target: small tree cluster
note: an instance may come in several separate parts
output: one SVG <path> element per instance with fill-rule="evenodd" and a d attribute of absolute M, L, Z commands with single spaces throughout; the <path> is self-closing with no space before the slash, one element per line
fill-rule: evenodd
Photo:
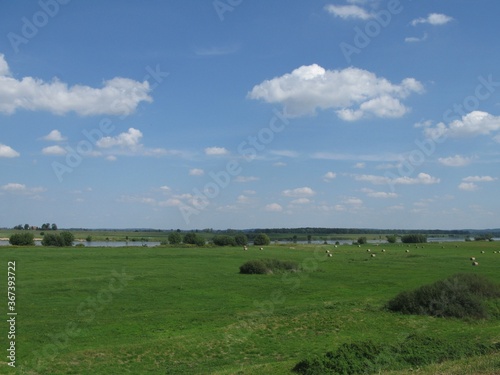
<path fill-rule="evenodd" d="M 26 232 L 28 233 L 19 233 L 11 235 L 9 239 L 9 243 L 12 245 L 21 246 L 34 246 L 35 244 L 34 240 L 34 236 L 32 233 Z"/>
<path fill-rule="evenodd" d="M 58 234 L 49 233 L 45 234 L 42 241 L 42 245 L 45 246 L 49 246 L 68 247 L 73 245 L 74 237 L 74 235 L 70 232 L 65 231 Z"/>
<path fill-rule="evenodd" d="M 213 240 L 214 245 L 219 246 L 236 246 L 236 242 L 234 237 L 227 235 L 218 235 L 214 237 L 213 236 L 212 242 Z"/>
<path fill-rule="evenodd" d="M 397 236 L 395 235 L 387 235 L 386 238 L 388 243 L 396 243 L 397 241 Z"/>
<path fill-rule="evenodd" d="M 190 232 L 185 235 L 183 239 L 184 244 L 192 244 L 198 246 L 204 246 L 205 244 L 205 240 L 200 236 L 193 232 Z"/>
<path fill-rule="evenodd" d="M 270 243 L 270 239 L 266 234 L 262 233 L 261 233 L 257 235 L 256 235 L 253 241 L 255 246 L 269 245 Z"/>
<path fill-rule="evenodd" d="M 406 234 L 408 235 L 404 235 L 401 237 L 401 241 L 404 243 L 426 243 L 427 241 L 427 236 L 423 234 Z"/>
<path fill-rule="evenodd" d="M 182 237 L 180 233 L 176 231 L 177 232 L 171 232 L 168 236 L 168 240 L 169 244 L 180 244 L 182 241 Z"/>
<path fill-rule="evenodd" d="M 363 237 L 359 237 L 357 240 L 357 243 L 360 245 L 366 244 L 367 242 L 367 237 L 361 236 Z"/>

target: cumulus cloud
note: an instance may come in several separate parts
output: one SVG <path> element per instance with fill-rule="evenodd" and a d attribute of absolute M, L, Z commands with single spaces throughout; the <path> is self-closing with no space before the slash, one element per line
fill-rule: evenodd
<path fill-rule="evenodd" d="M 151 102 L 153 98 L 149 96 L 151 89 L 147 81 L 141 82 L 126 78 L 117 77 L 103 82 L 103 87 L 97 88 L 81 85 L 68 86 L 68 84 L 55 79 L 49 82 L 28 76 L 18 79 L 12 77 L 7 63 L 3 54 L 0 54 L 0 113 L 13 114 L 19 109 L 31 111 L 47 111 L 57 115 L 61 115 L 71 112 L 84 116 L 101 115 L 128 115 L 134 112 L 141 101 Z"/>
<path fill-rule="evenodd" d="M 64 148 L 58 145 L 56 145 L 52 146 L 46 147 L 42 149 L 42 154 L 45 155 L 54 155 L 56 156 L 65 155 L 67 152 Z"/>
<path fill-rule="evenodd" d="M 327 182 L 328 182 L 336 178 L 337 177 L 336 173 L 330 171 L 328 172 L 323 176 L 323 180 Z"/>
<path fill-rule="evenodd" d="M 467 191 L 475 191 L 479 188 L 478 185 L 477 185 L 472 182 L 461 182 L 458 187 L 460 190 Z"/>
<path fill-rule="evenodd" d="M 229 151 L 223 147 L 208 147 L 204 149 L 205 154 L 209 156 L 216 156 L 225 155 L 229 153 Z"/>
<path fill-rule="evenodd" d="M 427 33 L 423 33 L 425 34 L 421 37 L 406 37 L 405 40 L 406 43 L 417 43 L 422 42 L 428 39 L 428 35 Z"/>
<path fill-rule="evenodd" d="M 472 160 L 472 158 L 465 157 L 458 155 L 453 156 L 444 158 L 439 158 L 438 160 L 442 165 L 450 167 L 459 167 L 466 166 L 470 164 Z"/>
<path fill-rule="evenodd" d="M 428 24 L 436 26 L 437 25 L 443 25 L 448 23 L 452 21 L 454 19 L 453 18 L 444 14 L 434 13 L 430 13 L 427 17 L 414 19 L 411 23 L 412 26 L 415 26 L 419 24 Z"/>
<path fill-rule="evenodd" d="M 281 212 L 283 211 L 283 207 L 277 203 L 273 203 L 266 205 L 264 209 L 269 212 Z"/>
<path fill-rule="evenodd" d="M 463 181 L 468 182 L 492 182 L 498 180 L 498 178 L 489 176 L 469 176 L 465 178 L 464 177 Z"/>
<path fill-rule="evenodd" d="M 25 184 L 15 183 L 8 183 L 0 187 L 0 190 L 10 193 L 14 194 L 29 195 L 35 195 L 39 193 L 43 192 L 47 189 L 40 187 L 35 187 L 31 188 L 26 186 Z"/>
<path fill-rule="evenodd" d="M 369 197 L 376 198 L 380 198 L 384 199 L 389 198 L 396 198 L 399 196 L 395 193 L 391 192 L 385 192 L 373 191 L 375 190 L 365 188 L 365 189 L 360 190 L 364 193 Z"/>
<path fill-rule="evenodd" d="M 373 18 L 375 15 L 356 5 L 326 5 L 325 10 L 329 13 L 337 17 L 344 19 L 356 19 L 367 20 Z"/>
<path fill-rule="evenodd" d="M 483 135 L 489 135 L 494 132 L 500 131 L 500 116 L 495 116 L 483 111 L 473 111 L 453 121 L 447 125 L 445 123 L 441 122 L 433 126 L 425 126 L 424 133 L 427 137 L 432 138 L 448 137 L 455 138 L 476 136 Z"/>
<path fill-rule="evenodd" d="M 96 144 L 98 147 L 103 148 L 119 147 L 123 148 L 134 149 L 140 147 L 140 141 L 143 136 L 142 132 L 139 129 L 129 128 L 127 132 L 121 133 L 114 137 L 104 137 L 97 141 Z"/>
<path fill-rule="evenodd" d="M 191 169 L 190 168 L 189 175 L 192 176 L 201 176 L 205 173 L 203 169 L 195 168 Z"/>
<path fill-rule="evenodd" d="M 435 184 L 440 183 L 440 179 L 425 173 L 419 173 L 416 178 L 412 178 L 407 176 L 397 177 L 392 178 L 387 176 L 367 175 L 354 175 L 354 178 L 358 181 L 369 182 L 376 185 L 388 184 L 391 185 L 415 185 L 420 184 L 424 185 Z"/>
<path fill-rule="evenodd" d="M 413 78 L 406 78 L 399 84 L 395 84 L 366 70 L 351 67 L 341 70 L 327 70 L 316 64 L 306 66 L 302 66 L 282 76 L 267 80 L 257 85 L 249 92 L 248 97 L 252 99 L 259 99 L 269 103 L 281 103 L 284 107 L 287 116 L 292 117 L 315 114 L 318 109 L 324 110 L 333 109 L 340 118 L 347 121 L 354 121 L 369 116 L 374 116 L 384 118 L 396 118 L 402 116 L 410 110 L 400 101 L 413 93 L 422 93 L 424 89 L 422 84 Z"/>
<path fill-rule="evenodd" d="M 283 190 L 282 195 L 286 197 L 299 198 L 310 197 L 315 195 L 316 194 L 314 190 L 312 188 L 308 187 L 302 187 L 300 188 Z"/>
<path fill-rule="evenodd" d="M 54 129 L 47 135 L 42 138 L 43 140 L 57 142 L 65 141 L 66 139 L 67 138 L 63 137 L 60 131 L 56 129 Z"/>
<path fill-rule="evenodd" d="M 0 157 L 9 158 L 19 157 L 20 155 L 20 153 L 16 151 L 12 148 L 9 146 L 2 144 L 0 144 Z"/>

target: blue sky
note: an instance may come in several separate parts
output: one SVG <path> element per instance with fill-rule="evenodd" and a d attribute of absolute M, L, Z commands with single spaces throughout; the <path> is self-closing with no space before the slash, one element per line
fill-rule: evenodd
<path fill-rule="evenodd" d="M 327 227 L 426 228 L 450 229 L 499 227 L 500 94 L 499 3 L 492 0 L 401 0 L 277 1 L 240 0 L 116 2 L 49 0 L 18 2 L 0 0 L 0 227 L 55 222 L 61 227 L 186 229 L 320 226 Z"/>

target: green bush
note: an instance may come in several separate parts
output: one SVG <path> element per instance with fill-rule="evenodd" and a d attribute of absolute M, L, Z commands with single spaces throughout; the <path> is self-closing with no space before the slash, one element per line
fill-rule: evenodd
<path fill-rule="evenodd" d="M 293 271 L 297 271 L 301 268 L 298 263 L 293 261 L 283 261 L 275 259 L 262 259 L 258 260 L 252 260 L 245 263 L 240 267 L 240 274 L 267 274 L 280 272 Z"/>
<path fill-rule="evenodd" d="M 357 243 L 360 245 L 366 244 L 367 242 L 367 237 L 361 236 L 363 237 L 359 237 L 357 240 Z"/>
<path fill-rule="evenodd" d="M 180 233 L 176 232 L 170 232 L 168 236 L 168 242 L 171 244 L 180 244 L 182 241 L 182 237 Z"/>
<path fill-rule="evenodd" d="M 500 297 L 500 287 L 482 276 L 474 274 L 456 274 L 444 280 L 438 281 L 432 284 L 423 286 L 413 291 L 406 291 L 401 293 L 387 303 L 386 307 L 391 311 L 407 314 L 429 315 L 439 317 L 474 318 L 487 318 L 488 315 L 484 300 L 488 298 L 496 298 Z"/>
<path fill-rule="evenodd" d="M 400 342 L 393 344 L 377 344 L 369 341 L 341 344 L 334 352 L 329 352 L 322 356 L 315 356 L 298 362 L 292 370 L 297 373 L 307 375 L 337 374 L 341 375 L 368 374 L 379 373 L 385 371 L 406 369 L 479 355 L 487 354 L 498 350 L 498 344 L 488 345 L 469 340 L 449 341 L 421 335 L 412 334 Z"/>
<path fill-rule="evenodd" d="M 404 243 L 426 243 L 427 241 L 427 236 L 422 234 L 406 234 L 408 235 L 404 235 L 401 237 L 401 241 Z"/>
<path fill-rule="evenodd" d="M 9 239 L 9 243 L 12 245 L 21 246 L 34 246 L 35 244 L 34 240 L 34 236 L 32 233 L 26 232 L 28 233 L 18 233 L 11 235 Z"/>
<path fill-rule="evenodd" d="M 220 246 L 236 246 L 236 243 L 235 238 L 231 237 L 233 236 L 225 235 L 216 235 L 212 240 L 215 245 Z"/>
<path fill-rule="evenodd" d="M 45 246 L 54 246 L 61 247 L 66 246 L 68 247 L 73 245 L 74 237 L 75 236 L 71 233 L 66 231 L 59 234 L 57 234 L 49 233 L 45 234 L 42 240 L 42 245 Z"/>
<path fill-rule="evenodd" d="M 395 235 L 387 235 L 386 238 L 389 244 L 390 243 L 396 243 L 397 241 L 397 236 Z"/>
<path fill-rule="evenodd" d="M 253 241 L 255 246 L 269 245 L 270 243 L 270 239 L 266 234 L 262 233 L 256 235 Z"/>
<path fill-rule="evenodd" d="M 246 235 L 244 234 L 237 234 L 234 239 L 236 243 L 236 245 L 243 246 L 247 245 L 248 243 L 248 239 Z"/>

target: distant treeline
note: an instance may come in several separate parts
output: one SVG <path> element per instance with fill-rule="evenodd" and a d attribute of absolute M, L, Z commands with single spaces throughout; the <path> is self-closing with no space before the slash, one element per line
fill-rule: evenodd
<path fill-rule="evenodd" d="M 395 235 L 412 234 L 424 233 L 428 235 L 444 235 L 465 236 L 473 234 L 467 230 L 424 230 L 422 229 L 418 230 L 396 229 L 378 229 L 356 228 L 331 228 L 309 227 L 304 228 L 277 228 L 257 229 L 253 229 L 250 231 L 255 233 L 278 234 L 289 234 L 334 235 L 372 234 L 372 235 L 395 234 Z"/>

